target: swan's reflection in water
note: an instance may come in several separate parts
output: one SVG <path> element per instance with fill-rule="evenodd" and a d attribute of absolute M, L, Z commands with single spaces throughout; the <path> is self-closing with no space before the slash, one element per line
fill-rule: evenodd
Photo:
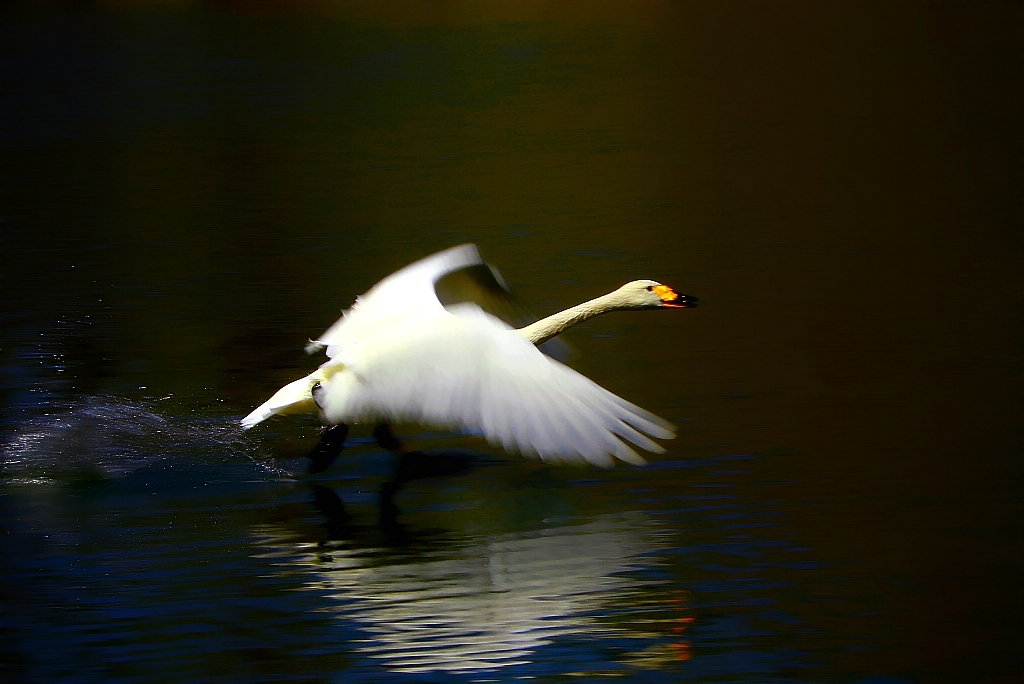
<path fill-rule="evenodd" d="M 366 636 L 354 649 L 392 671 L 409 673 L 482 671 L 530 663 L 532 652 L 560 638 L 615 637 L 662 638 L 669 629 L 650 632 L 659 615 L 669 618 L 655 582 L 646 572 L 654 563 L 647 555 L 659 546 L 656 529 L 640 516 L 604 516 L 589 522 L 479 539 L 397 557 L 385 549 L 360 548 L 354 537 L 325 544 L 305 541 L 281 524 L 259 530 L 258 542 L 281 571 L 306 573 L 305 586 L 330 598 L 324 609 L 359 625 Z M 679 659 L 679 636 L 674 637 L 674 650 L 660 644 Z M 317 493 L 318 508 L 325 510 L 323 490 Z M 647 614 L 647 620 L 636 620 L 638 612 Z M 614 622 L 609 615 L 627 612 Z"/>

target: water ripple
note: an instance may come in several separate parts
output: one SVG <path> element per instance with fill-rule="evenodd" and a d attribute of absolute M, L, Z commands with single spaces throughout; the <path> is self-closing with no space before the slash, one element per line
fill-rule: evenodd
<path fill-rule="evenodd" d="M 530 654 L 562 637 L 628 635 L 630 628 L 596 617 L 608 614 L 610 606 L 636 597 L 641 586 L 654 584 L 636 571 L 653 563 L 646 555 L 658 547 L 658 534 L 649 521 L 639 517 L 604 517 L 593 522 L 492 537 L 444 555 L 398 564 L 380 564 L 376 553 L 337 546 L 326 558 L 320 546 L 296 543 L 284 529 L 269 527 L 257 531 L 258 545 L 277 558 L 282 572 L 302 571 L 308 589 L 326 593 L 332 601 L 324 609 L 342 620 L 358 623 L 365 634 L 354 649 L 393 672 L 408 673 L 485 671 L 533 662 Z"/>

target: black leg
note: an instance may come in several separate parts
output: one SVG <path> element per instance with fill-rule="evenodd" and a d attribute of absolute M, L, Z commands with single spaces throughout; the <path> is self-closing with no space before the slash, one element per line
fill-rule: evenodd
<path fill-rule="evenodd" d="M 403 446 L 399 440 L 391 433 L 390 426 L 386 423 L 382 423 L 377 425 L 373 433 L 378 443 L 383 449 L 401 454 L 405 451 Z"/>
<path fill-rule="evenodd" d="M 339 424 L 329 428 L 323 435 L 319 444 L 307 457 L 312 460 L 307 470 L 311 473 L 318 473 L 324 471 L 339 455 L 348 434 L 348 426 L 344 424 Z"/>

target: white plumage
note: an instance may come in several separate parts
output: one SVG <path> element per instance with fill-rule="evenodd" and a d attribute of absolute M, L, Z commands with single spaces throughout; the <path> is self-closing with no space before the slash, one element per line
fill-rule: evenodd
<path fill-rule="evenodd" d="M 275 413 L 318 407 L 328 424 L 406 421 L 481 433 L 491 444 L 549 461 L 584 461 L 607 467 L 617 458 L 632 463 L 645 463 L 624 441 L 658 454 L 664 450 L 649 438 L 668 439 L 674 437 L 672 425 L 609 392 L 587 378 L 546 355 L 534 346 L 582 320 L 609 310 L 637 308 L 687 308 L 694 301 L 652 281 L 636 281 L 606 295 L 517 331 L 471 302 L 443 305 L 436 292 L 438 280 L 461 269 L 486 267 L 474 245 L 460 245 L 421 260 L 380 281 L 314 343 L 313 348 L 326 347 L 329 360 L 311 375 L 287 385 L 241 422 L 246 430 Z M 489 281 L 481 290 L 504 288 L 496 272 L 488 268 Z"/>

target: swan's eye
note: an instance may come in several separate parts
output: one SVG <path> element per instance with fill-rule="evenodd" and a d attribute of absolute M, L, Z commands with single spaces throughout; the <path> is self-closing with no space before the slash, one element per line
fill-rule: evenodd
<path fill-rule="evenodd" d="M 653 286 L 647 286 L 646 289 L 648 291 L 653 291 Z"/>

